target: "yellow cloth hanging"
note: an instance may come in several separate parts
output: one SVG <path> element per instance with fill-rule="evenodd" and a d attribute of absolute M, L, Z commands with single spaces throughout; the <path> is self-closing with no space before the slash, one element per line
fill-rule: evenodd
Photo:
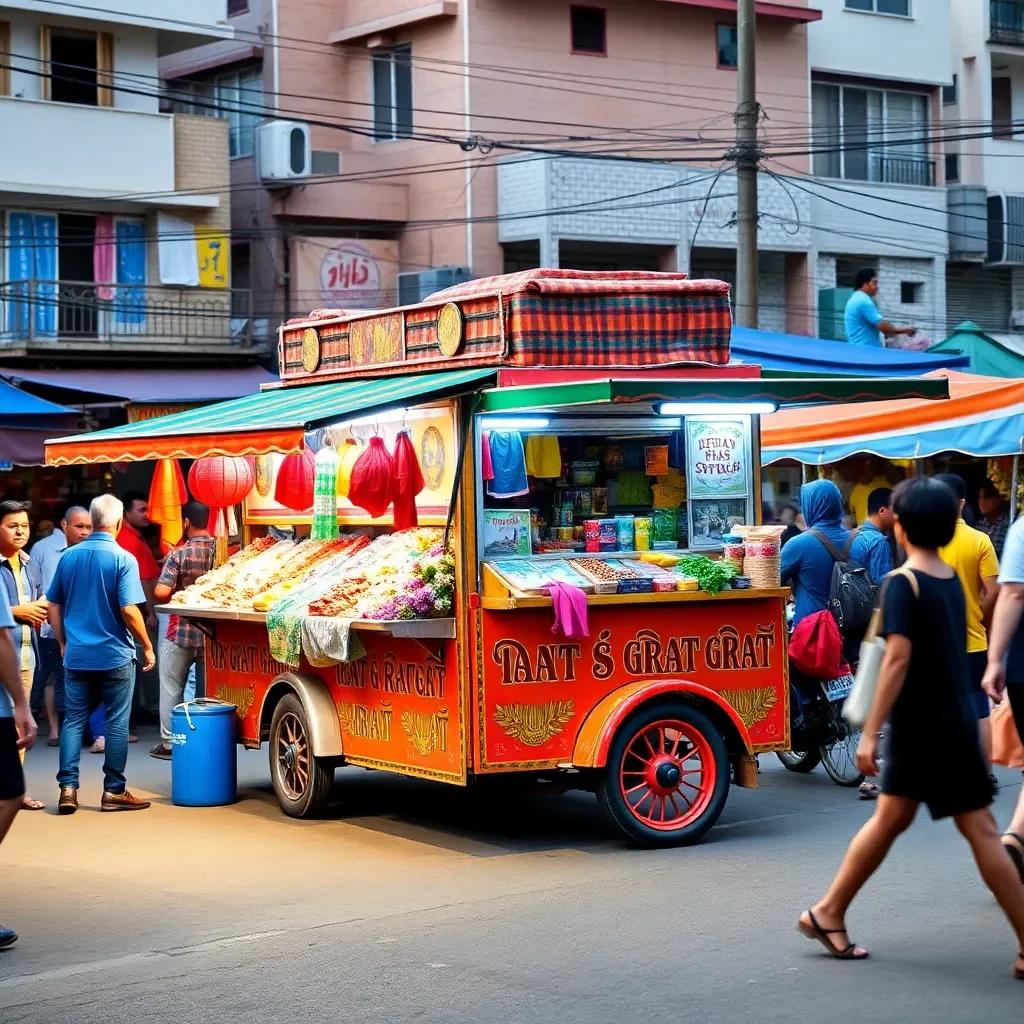
<path fill-rule="evenodd" d="M 348 438 L 343 444 L 338 452 L 340 459 L 337 476 L 336 489 L 337 496 L 348 497 L 352 469 L 361 451 L 360 447 L 354 439 Z"/>
<path fill-rule="evenodd" d="M 528 475 L 538 478 L 557 478 L 561 476 L 562 462 L 558 438 L 553 435 L 531 435 L 526 439 L 525 452 L 526 469 Z"/>

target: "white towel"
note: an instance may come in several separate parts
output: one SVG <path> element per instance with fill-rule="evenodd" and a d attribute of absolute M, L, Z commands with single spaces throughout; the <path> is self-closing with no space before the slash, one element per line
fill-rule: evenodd
<path fill-rule="evenodd" d="M 157 226 L 160 282 L 165 285 L 178 285 L 195 287 L 199 285 L 199 267 L 194 225 L 183 218 L 160 212 Z"/>

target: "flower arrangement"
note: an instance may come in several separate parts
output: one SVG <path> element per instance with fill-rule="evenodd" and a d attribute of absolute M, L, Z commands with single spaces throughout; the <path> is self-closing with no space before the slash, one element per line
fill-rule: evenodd
<path fill-rule="evenodd" d="M 403 567 L 384 587 L 374 587 L 356 609 L 362 617 L 378 620 L 412 619 L 445 616 L 451 613 L 454 598 L 455 580 L 454 559 L 444 551 L 441 544 L 435 544 L 407 567 Z"/>

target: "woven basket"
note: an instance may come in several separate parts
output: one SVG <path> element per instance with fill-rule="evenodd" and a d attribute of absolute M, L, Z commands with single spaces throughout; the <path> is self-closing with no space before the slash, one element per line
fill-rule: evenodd
<path fill-rule="evenodd" d="M 743 564 L 743 575 L 750 578 L 752 588 L 763 589 L 778 588 L 781 582 L 780 567 L 780 550 L 777 542 L 769 541 L 748 541 Z"/>

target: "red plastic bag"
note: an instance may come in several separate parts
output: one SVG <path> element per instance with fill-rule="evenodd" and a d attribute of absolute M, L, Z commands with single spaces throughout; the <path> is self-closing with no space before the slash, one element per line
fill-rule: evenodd
<path fill-rule="evenodd" d="M 414 498 L 423 490 L 425 483 L 415 450 L 408 431 L 403 430 L 398 434 L 393 455 L 393 475 L 392 492 L 394 516 L 394 525 L 396 530 L 407 529 L 418 525 L 418 516 Z"/>
<path fill-rule="evenodd" d="M 831 680 L 850 673 L 850 668 L 843 655 L 843 645 L 835 619 L 827 609 L 807 616 L 797 624 L 789 641 L 789 655 L 792 662 L 805 675 L 818 680 Z"/>
<path fill-rule="evenodd" d="M 371 517 L 376 518 L 384 514 L 392 500 L 392 481 L 393 461 L 381 437 L 376 435 L 370 438 L 368 445 L 353 465 L 348 497 L 352 504 L 365 510 Z"/>

